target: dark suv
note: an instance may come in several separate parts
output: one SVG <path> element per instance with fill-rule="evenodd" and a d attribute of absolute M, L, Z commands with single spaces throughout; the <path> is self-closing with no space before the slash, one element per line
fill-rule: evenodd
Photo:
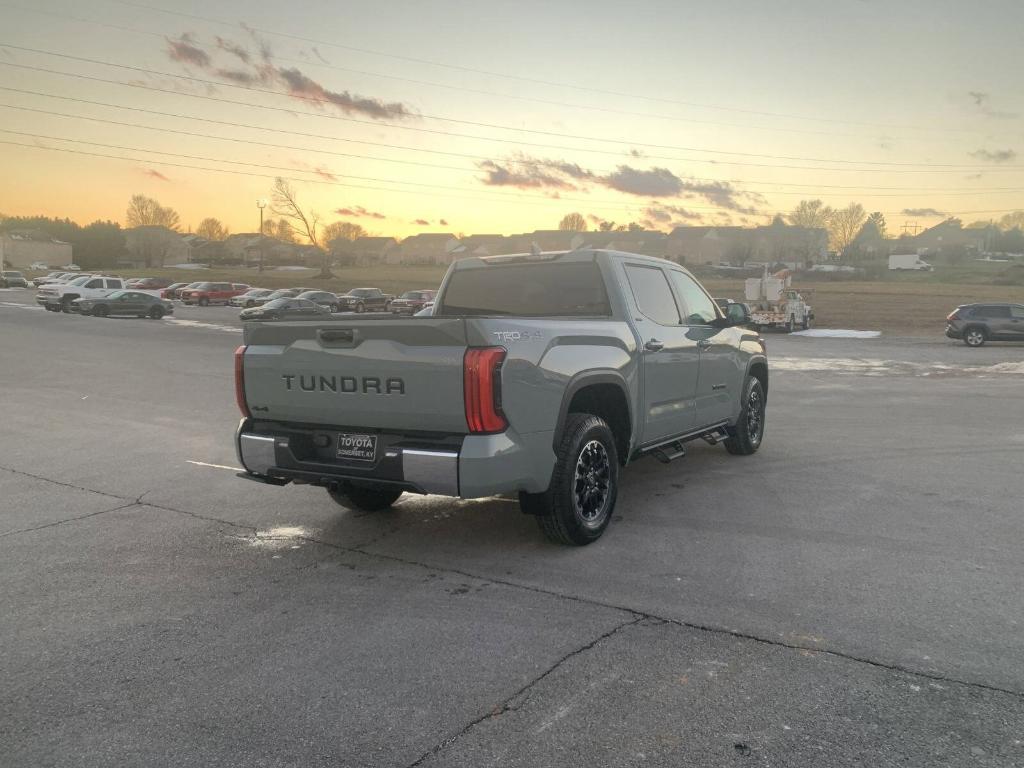
<path fill-rule="evenodd" d="M 980 347 L 987 341 L 1013 340 L 1024 341 L 1024 305 L 1004 303 L 979 303 L 960 306 L 947 317 L 946 335 L 950 338 L 963 340 L 966 345 L 973 347 Z"/>

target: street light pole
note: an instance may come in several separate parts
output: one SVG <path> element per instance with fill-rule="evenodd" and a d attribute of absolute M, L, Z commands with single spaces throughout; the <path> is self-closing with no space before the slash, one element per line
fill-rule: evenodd
<path fill-rule="evenodd" d="M 260 219 L 259 234 L 260 238 L 259 245 L 259 262 L 258 271 L 263 272 L 263 261 L 264 257 L 263 240 L 264 235 L 263 228 L 263 222 L 264 210 L 267 205 L 267 200 L 263 198 L 259 198 L 256 203 L 260 213 Z"/>

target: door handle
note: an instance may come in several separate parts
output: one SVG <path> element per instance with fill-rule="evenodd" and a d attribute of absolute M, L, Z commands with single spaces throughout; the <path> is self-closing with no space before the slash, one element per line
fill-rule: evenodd
<path fill-rule="evenodd" d="M 661 351 L 664 347 L 664 343 L 656 339 L 652 338 L 645 343 L 644 347 L 646 351 L 653 352 Z"/>
<path fill-rule="evenodd" d="M 712 341 L 709 339 L 700 339 L 697 343 L 698 348 L 701 350 L 706 350 L 712 346 Z"/>

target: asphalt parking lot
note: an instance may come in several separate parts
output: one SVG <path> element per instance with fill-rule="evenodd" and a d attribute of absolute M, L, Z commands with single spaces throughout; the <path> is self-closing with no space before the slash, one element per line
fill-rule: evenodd
<path fill-rule="evenodd" d="M 241 337 L 235 309 L 182 307 L 164 321 L 67 316 L 35 309 L 31 292 L 0 292 L 0 644 L 0 766 L 154 766 L 1011 766 L 1024 764 L 1024 471 L 1024 345 L 991 345 L 975 351 L 943 338 L 846 340 L 769 336 L 772 376 L 765 446 L 744 459 L 703 443 L 669 466 L 644 460 L 625 470 L 616 519 L 600 542 L 577 550 L 550 545 L 513 501 L 406 497 L 390 512 L 359 515 L 340 508 L 320 488 L 263 486 L 234 477 L 232 352 Z"/>

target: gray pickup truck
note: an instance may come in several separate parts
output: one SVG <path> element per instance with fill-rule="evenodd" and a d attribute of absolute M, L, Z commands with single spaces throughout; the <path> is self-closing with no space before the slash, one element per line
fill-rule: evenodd
<path fill-rule="evenodd" d="M 580 545 L 599 539 L 610 521 L 616 501 L 619 468 L 647 454 L 667 462 L 684 454 L 687 440 L 723 441 L 730 454 L 751 454 L 759 448 L 764 429 L 769 370 L 762 338 L 742 326 L 750 320 L 741 304 L 728 317 L 684 268 L 664 260 L 613 251 L 584 251 L 472 258 L 455 262 L 445 274 L 431 317 L 335 317 L 319 322 L 270 322 L 248 325 L 235 357 L 236 397 L 243 416 L 235 437 L 244 477 L 278 485 L 294 482 L 323 486 L 340 505 L 366 510 L 387 508 L 405 492 L 472 498 L 517 493 L 523 511 L 537 516 L 541 529 L 556 542 Z"/>

